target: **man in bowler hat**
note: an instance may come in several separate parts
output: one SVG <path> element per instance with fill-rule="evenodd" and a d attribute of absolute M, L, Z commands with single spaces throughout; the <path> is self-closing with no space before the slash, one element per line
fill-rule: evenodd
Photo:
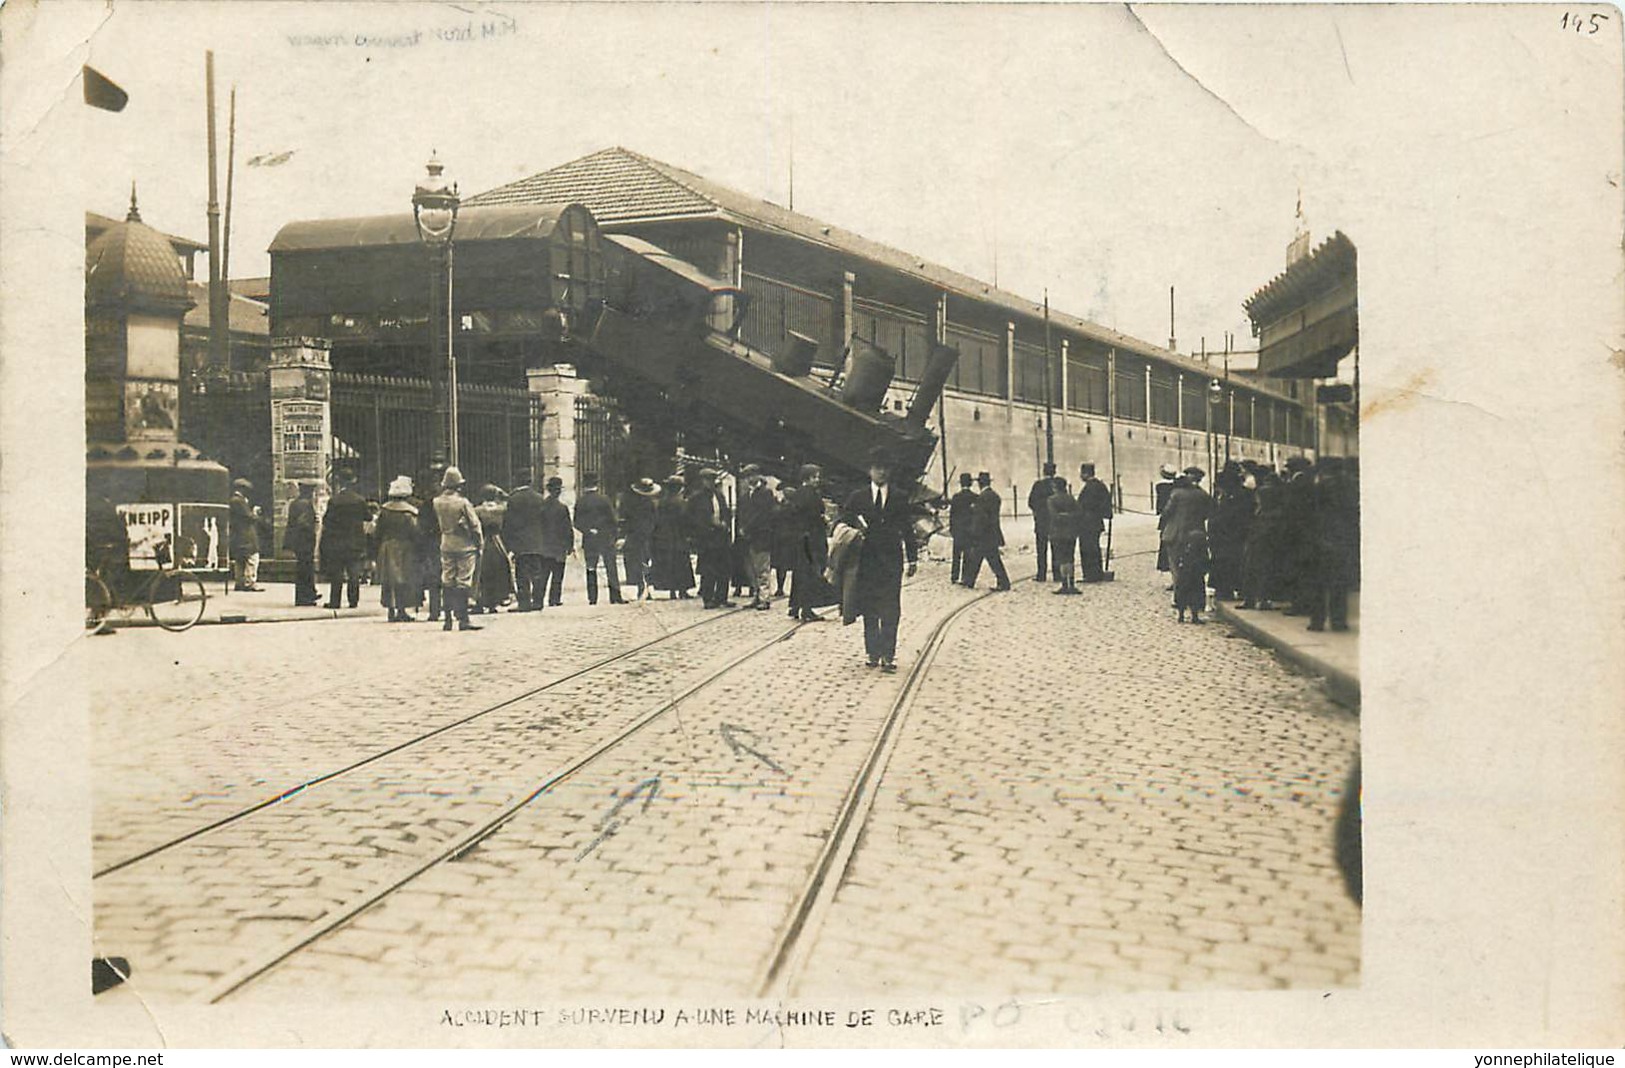
<path fill-rule="evenodd" d="M 574 552 L 574 535 L 569 508 L 561 500 L 563 480 L 554 475 L 546 481 L 546 497 L 543 503 L 541 525 L 541 553 L 543 557 L 547 604 L 554 607 L 561 605 L 566 558 Z M 543 604 L 541 591 L 533 591 L 533 604 L 539 611 Z"/>
<path fill-rule="evenodd" d="M 1053 566 L 1047 565 L 1049 536 L 1049 511 L 1046 500 L 1055 490 L 1056 464 L 1048 461 L 1043 466 L 1043 477 L 1033 482 L 1027 502 L 1032 520 L 1035 538 L 1035 550 L 1037 567 L 1036 581 L 1043 582 L 1048 571 L 1053 571 L 1053 577 L 1057 582 L 1061 578 L 1059 561 L 1054 562 Z"/>
<path fill-rule="evenodd" d="M 298 497 L 289 503 L 283 546 L 295 556 L 295 606 L 314 606 L 320 601 L 315 581 L 315 560 L 317 520 L 313 500 L 314 483 L 300 482 L 298 489 Z"/>
<path fill-rule="evenodd" d="M 1083 582 L 1100 582 L 1105 578 L 1101 552 L 1100 537 L 1112 512 L 1111 492 L 1103 481 L 1096 477 L 1095 463 L 1090 462 L 1080 464 L 1079 517 L 1079 535 L 1078 548 Z"/>
<path fill-rule="evenodd" d="M 856 612 L 863 616 L 867 664 L 894 673 L 898 625 L 900 620 L 900 592 L 903 576 L 916 574 L 917 553 L 907 492 L 890 484 L 892 461 L 883 451 L 876 451 L 869 458 L 870 484 L 853 492 L 845 502 L 844 513 L 863 530 L 863 543 L 858 556 L 856 583 Z"/>
<path fill-rule="evenodd" d="M 960 488 L 949 501 L 949 529 L 952 545 L 951 583 L 961 583 L 972 542 L 973 513 L 978 494 L 972 489 L 973 478 L 970 473 L 964 472 L 959 475 Z"/>

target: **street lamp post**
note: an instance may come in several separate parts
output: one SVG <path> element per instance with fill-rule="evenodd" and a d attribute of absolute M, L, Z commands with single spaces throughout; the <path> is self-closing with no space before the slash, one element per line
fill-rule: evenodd
<path fill-rule="evenodd" d="M 1213 429 L 1213 412 L 1223 400 L 1223 387 L 1219 379 L 1215 378 L 1209 382 L 1206 426 L 1207 432 L 1207 449 L 1209 461 L 1210 474 L 1218 466 Z"/>
<path fill-rule="evenodd" d="M 453 257 L 453 239 L 460 202 L 456 183 L 444 177 L 442 164 L 432 152 L 426 168 L 428 174 L 417 183 L 413 197 L 414 218 L 420 242 L 430 251 L 434 269 L 431 292 L 443 293 L 444 327 L 442 331 L 438 317 L 431 312 L 431 343 L 436 349 L 444 339 L 444 394 L 437 390 L 435 427 L 431 440 L 434 452 L 446 456 L 451 466 L 459 466 L 457 371 L 453 342 L 454 317 L 452 301 Z M 438 296 L 431 302 L 433 310 L 441 308 L 442 301 Z"/>

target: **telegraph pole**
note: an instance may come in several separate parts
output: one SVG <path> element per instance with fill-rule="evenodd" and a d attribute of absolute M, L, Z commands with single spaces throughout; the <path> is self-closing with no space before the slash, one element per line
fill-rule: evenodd
<path fill-rule="evenodd" d="M 209 262 L 210 266 L 209 295 L 210 324 L 208 342 L 209 362 L 212 367 L 224 367 L 228 362 L 227 346 L 227 308 L 222 280 L 222 254 L 217 177 L 216 121 L 214 58 L 212 50 L 206 52 L 206 89 L 208 160 L 208 192 L 207 213 L 209 236 Z"/>
<path fill-rule="evenodd" d="M 1045 463 L 1053 465 L 1055 461 L 1051 375 L 1051 332 L 1047 286 L 1044 291 L 1045 350 L 1044 359 L 1044 391 Z"/>

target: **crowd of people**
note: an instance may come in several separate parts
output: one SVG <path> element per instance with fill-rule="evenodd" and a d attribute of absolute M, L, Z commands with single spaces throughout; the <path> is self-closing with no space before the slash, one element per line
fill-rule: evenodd
<path fill-rule="evenodd" d="M 1212 496 L 1201 487 L 1206 472 L 1194 466 L 1178 471 L 1166 464 L 1155 490 L 1160 535 L 1158 569 L 1169 573 L 1178 619 L 1201 623 L 1210 587 L 1215 600 L 1235 601 L 1237 609 L 1266 611 L 1280 608 L 1286 615 L 1307 616 L 1309 631 L 1348 630 L 1348 594 L 1359 586 L 1359 495 L 1357 458 L 1323 457 L 1316 461 L 1296 455 L 1285 462 L 1282 472 L 1252 460 L 1227 462 L 1216 477 Z"/>

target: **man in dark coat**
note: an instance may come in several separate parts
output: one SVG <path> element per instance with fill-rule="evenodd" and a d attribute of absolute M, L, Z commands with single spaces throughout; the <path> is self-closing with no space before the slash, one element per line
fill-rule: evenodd
<path fill-rule="evenodd" d="M 1079 517 L 1078 549 L 1081 565 L 1081 581 L 1088 583 L 1100 582 L 1105 578 L 1101 552 L 1100 538 L 1112 511 L 1112 499 L 1110 489 L 1096 476 L 1094 463 L 1080 464 Z"/>
<path fill-rule="evenodd" d="M 1312 463 L 1306 456 L 1298 455 L 1287 459 L 1285 466 L 1287 472 L 1282 495 L 1282 527 L 1280 536 L 1282 593 L 1291 603 L 1283 615 L 1309 615 L 1314 588 L 1314 576 L 1318 567 L 1318 547 L 1315 528 L 1315 474 Z"/>
<path fill-rule="evenodd" d="M 653 554 L 653 539 L 656 516 L 655 498 L 660 494 L 660 487 L 649 478 L 641 478 L 622 494 L 620 511 L 623 542 L 623 558 L 627 582 L 635 586 L 637 600 L 646 599 L 650 594 L 649 575 Z"/>
<path fill-rule="evenodd" d="M 1215 601 L 1233 600 L 1243 584 L 1243 564 L 1247 530 L 1254 512 L 1253 494 L 1244 484 L 1241 464 L 1228 460 L 1215 479 L 1215 500 L 1213 517 L 1209 526 L 1210 572 Z"/>
<path fill-rule="evenodd" d="M 618 520 L 612 502 L 598 490 L 597 478 L 589 476 L 583 480 L 583 491 L 576 501 L 574 528 L 582 533 L 581 543 L 586 571 L 587 596 L 589 605 L 596 605 L 598 597 L 598 564 L 604 565 L 610 604 L 626 604 L 621 594 L 615 544 L 618 533 Z"/>
<path fill-rule="evenodd" d="M 705 608 L 736 607 L 728 598 L 732 565 L 730 532 L 732 520 L 731 509 L 715 484 L 719 474 L 715 469 L 705 468 L 698 473 L 697 484 L 691 493 L 686 506 L 691 541 L 696 551 L 702 603 Z"/>
<path fill-rule="evenodd" d="M 329 501 L 323 520 L 320 546 L 323 568 L 330 585 L 328 606 L 337 609 L 340 604 L 341 587 L 347 593 L 348 605 L 352 609 L 359 605 L 360 570 L 367 551 L 367 538 L 365 527 L 371 516 L 366 500 L 354 489 L 354 473 L 343 468 L 337 475 L 338 489 Z"/>
<path fill-rule="evenodd" d="M 313 497 L 314 483 L 302 482 L 299 486 L 299 496 L 289 503 L 283 547 L 294 554 L 295 560 L 295 606 L 313 606 L 320 603 L 315 581 L 316 519 Z"/>
<path fill-rule="evenodd" d="M 438 517 L 433 501 L 441 486 L 446 465 L 444 458 L 437 455 L 432 460 L 423 475 L 414 482 L 415 499 L 419 512 L 418 528 L 419 544 L 420 587 L 427 595 L 430 622 L 441 619 L 443 589 L 441 580 L 442 570 L 440 551 L 441 534 Z"/>
<path fill-rule="evenodd" d="M 973 480 L 968 471 L 959 475 L 960 490 L 949 501 L 949 529 L 952 545 L 951 583 L 961 583 L 972 542 L 972 516 L 977 498 L 975 491 L 971 488 Z"/>
<path fill-rule="evenodd" d="M 125 518 L 106 496 L 86 492 L 86 568 L 100 575 L 116 602 L 127 594 L 131 586 L 129 560 L 130 542 Z M 99 633 L 114 633 L 109 628 Z"/>
<path fill-rule="evenodd" d="M 542 533 L 545 498 L 526 477 L 524 484 L 517 488 L 508 500 L 504 524 L 504 540 L 515 561 L 515 588 L 517 603 L 516 612 L 540 611 L 545 599 L 546 568 Z"/>
<path fill-rule="evenodd" d="M 777 500 L 758 466 L 750 464 L 741 471 L 741 492 L 738 515 L 738 534 L 746 554 L 752 599 L 750 607 L 763 611 L 770 607 L 768 589 L 778 507 Z"/>
<path fill-rule="evenodd" d="M 865 650 L 869 667 L 880 666 L 885 672 L 894 672 L 903 574 L 914 576 L 917 566 L 917 548 L 913 534 L 913 519 L 906 491 L 890 485 L 891 460 L 881 452 L 870 456 L 870 484 L 853 492 L 845 503 L 844 514 L 863 530 L 863 543 L 858 555 L 855 611 L 864 617 Z"/>
<path fill-rule="evenodd" d="M 1329 613 L 1332 631 L 1346 631 L 1348 627 L 1348 597 L 1358 551 L 1358 490 L 1349 478 L 1342 458 L 1328 457 L 1320 460 L 1318 476 L 1314 484 L 1313 535 L 1316 543 L 1309 599 L 1310 631 L 1323 631 Z"/>
<path fill-rule="evenodd" d="M 1028 505 L 1033 525 L 1037 567 L 1036 581 L 1044 582 L 1047 571 L 1052 571 L 1054 580 L 1059 581 L 1061 576 L 1058 563 L 1051 567 L 1047 566 L 1049 534 L 1049 511 L 1046 505 L 1047 498 L 1055 491 L 1056 465 L 1052 462 L 1043 464 L 1043 477 L 1034 482 L 1029 493 Z"/>
<path fill-rule="evenodd" d="M 574 552 L 574 536 L 569 508 L 561 500 L 563 480 L 555 476 L 546 481 L 546 497 L 543 503 L 541 523 L 541 553 L 543 557 L 547 591 L 547 604 L 556 607 L 562 604 L 562 589 L 566 559 Z M 533 592 L 533 603 L 539 611 L 542 605 L 540 595 Z"/>
<path fill-rule="evenodd" d="M 257 583 L 257 571 L 260 558 L 259 533 L 263 523 L 258 506 L 251 504 L 247 495 L 253 488 L 248 479 L 238 478 L 233 483 L 233 492 L 230 499 L 230 551 L 234 575 L 234 590 L 244 592 L 264 592 Z"/>
<path fill-rule="evenodd" d="M 990 474 L 984 470 L 977 475 L 977 483 L 980 488 L 972 516 L 972 542 L 964 576 L 964 585 L 973 590 L 983 561 L 987 563 L 996 578 L 995 591 L 1006 591 L 1012 587 L 1003 563 L 1000 550 L 1005 543 L 1002 533 L 1001 516 L 1002 500 L 993 488 Z"/>
<path fill-rule="evenodd" d="M 1180 575 L 1178 564 L 1178 555 L 1186 540 L 1187 533 L 1193 529 L 1206 530 L 1206 524 L 1212 513 L 1212 499 L 1199 485 L 1206 473 L 1199 467 L 1192 466 L 1185 469 L 1159 518 L 1160 544 L 1166 552 L 1175 590 L 1179 588 Z"/>

